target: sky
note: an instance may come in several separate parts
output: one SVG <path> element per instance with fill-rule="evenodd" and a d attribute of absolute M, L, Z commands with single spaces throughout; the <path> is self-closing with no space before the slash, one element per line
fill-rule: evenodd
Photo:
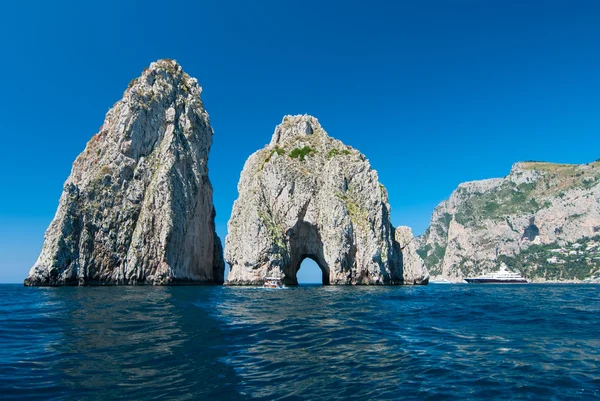
<path fill-rule="evenodd" d="M 515 161 L 536 160 L 565 163 L 586 163 L 600 158 L 600 3 L 593 1 L 510 0 L 366 1 L 167 1 L 21 1 L 4 1 L 0 7 L 0 169 L 0 282 L 22 282 L 39 254 L 45 230 L 52 219 L 73 161 L 102 124 L 106 112 L 122 95 L 127 86 L 150 62 L 162 58 L 176 59 L 203 87 L 202 97 L 215 133 L 209 163 L 215 203 L 217 232 L 224 241 L 240 172 L 248 156 L 269 142 L 274 129 L 286 114 L 314 114 L 329 134 L 364 153 L 388 190 L 394 225 L 410 225 L 417 235 L 426 229 L 434 207 L 464 181 L 506 176 Z M 315 264 L 304 263 L 298 278 L 307 282 L 321 277 Z"/>

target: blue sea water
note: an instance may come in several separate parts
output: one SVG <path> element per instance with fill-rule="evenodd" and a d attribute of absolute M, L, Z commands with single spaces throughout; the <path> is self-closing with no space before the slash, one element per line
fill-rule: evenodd
<path fill-rule="evenodd" d="M 303 286 L 281 290 L 221 287 L 122 287 L 26 288 L 16 285 L 0 285 L 0 399 L 57 400 L 397 400 L 489 399 L 558 400 L 599 399 L 600 391 L 600 285 L 432 285 L 425 287 L 337 287 Z"/>

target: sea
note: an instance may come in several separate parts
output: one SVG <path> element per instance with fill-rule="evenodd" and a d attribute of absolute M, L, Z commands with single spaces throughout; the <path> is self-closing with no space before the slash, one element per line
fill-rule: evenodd
<path fill-rule="evenodd" d="M 349 287 L 307 285 L 278 290 L 257 288 L 212 286 L 178 287 L 92 287 L 26 288 L 19 285 L 0 285 L 0 400 L 447 400 L 591 400 L 600 398 L 600 285 L 467 285 L 433 285 L 425 286 Z"/>

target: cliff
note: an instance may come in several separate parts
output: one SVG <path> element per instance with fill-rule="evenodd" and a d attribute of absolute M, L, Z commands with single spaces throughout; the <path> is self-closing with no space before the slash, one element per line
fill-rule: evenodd
<path fill-rule="evenodd" d="M 440 276 L 458 282 L 464 277 L 498 269 L 501 263 L 505 263 L 513 270 L 534 281 L 556 281 L 581 280 L 597 275 L 600 271 L 599 239 L 600 233 L 600 162 L 578 165 L 571 165 L 535 162 L 522 162 L 514 165 L 509 175 L 503 178 L 461 183 L 450 197 L 435 208 L 430 226 L 422 236 L 417 239 L 419 252 L 433 276 Z"/>

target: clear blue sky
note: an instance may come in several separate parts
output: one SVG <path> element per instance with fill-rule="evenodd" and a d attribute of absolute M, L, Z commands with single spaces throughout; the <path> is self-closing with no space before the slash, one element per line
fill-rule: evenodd
<path fill-rule="evenodd" d="M 595 1 L 460 0 L 450 1 L 231 1 L 179 2 L 77 1 L 5 1 L 0 8 L 0 83 L 1 183 L 0 210 L 0 282 L 21 282 L 39 254 L 45 230 L 54 214 L 72 162 L 103 121 L 106 111 L 120 98 L 128 83 L 154 59 L 175 58 L 204 88 L 203 99 L 216 133 L 209 163 L 217 216 L 217 230 L 223 241 L 240 171 L 248 155 L 268 143 L 274 128 L 285 114 L 309 113 L 317 117 L 329 134 L 364 152 L 389 190 L 393 224 L 412 226 L 417 234 L 425 230 L 434 206 L 449 195 L 460 182 L 506 175 L 514 162 L 529 159 L 582 164 L 600 158 L 600 5 Z M 319 277 L 314 270 L 308 278 Z"/>

